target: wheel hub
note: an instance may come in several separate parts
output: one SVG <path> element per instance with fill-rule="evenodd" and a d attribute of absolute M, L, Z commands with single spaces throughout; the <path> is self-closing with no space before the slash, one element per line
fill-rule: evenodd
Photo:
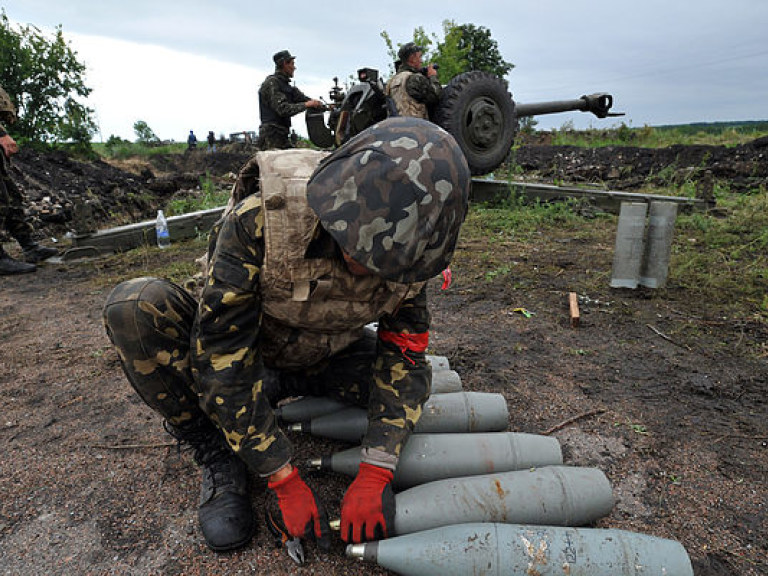
<path fill-rule="evenodd" d="M 482 98 L 472 102 L 468 108 L 465 118 L 465 127 L 466 141 L 474 147 L 480 149 L 487 149 L 493 146 L 497 142 L 501 135 L 501 131 L 503 124 L 503 116 L 502 112 L 495 102 L 489 98 Z"/>

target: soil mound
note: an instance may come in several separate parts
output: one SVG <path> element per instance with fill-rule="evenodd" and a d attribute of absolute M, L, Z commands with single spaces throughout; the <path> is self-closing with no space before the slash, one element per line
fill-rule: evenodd
<path fill-rule="evenodd" d="M 229 187 L 240 168 L 256 150 L 247 144 L 229 144 L 214 154 L 201 151 L 151 156 L 145 159 L 81 161 L 61 152 L 42 153 L 23 148 L 13 160 L 15 179 L 26 191 L 29 211 L 36 229 L 44 236 L 59 237 L 74 229 L 75 206 L 79 203 L 91 204 L 95 229 L 152 218 L 159 207 L 175 194 L 199 188 L 203 178 L 211 178 L 217 186 Z M 734 148 L 718 146 L 676 146 L 660 149 L 629 147 L 613 147 L 585 149 L 568 146 L 527 145 L 517 149 L 511 160 L 515 173 L 522 171 L 524 178 L 538 181 L 594 185 L 616 190 L 631 190 L 650 184 L 663 187 L 708 179 L 727 179 L 733 189 L 745 191 L 768 184 L 768 136 Z"/>
<path fill-rule="evenodd" d="M 13 159 L 12 169 L 14 179 L 23 189 L 27 197 L 27 209 L 35 228 L 41 236 L 58 238 L 69 232 L 75 232 L 75 207 L 79 204 L 88 204 L 94 219 L 93 228 L 98 229 L 152 218 L 158 209 L 174 194 L 200 188 L 202 179 L 211 178 L 217 186 L 228 186 L 251 154 L 245 149 L 208 154 L 204 152 L 154 156 L 147 159 L 136 159 L 109 161 L 99 160 L 87 161 L 79 160 L 62 151 L 40 153 L 30 149 L 23 149 Z"/>
<path fill-rule="evenodd" d="M 513 162 L 522 170 L 526 177 L 573 183 L 599 184 L 615 190 L 630 190 L 649 185 L 662 187 L 690 182 L 695 183 L 706 177 L 727 180 L 734 191 L 745 191 L 768 184 L 768 138 L 762 138 L 747 144 L 729 148 L 722 146 L 685 146 L 679 145 L 658 149 L 631 147 L 610 147 L 587 149 L 568 146 L 523 146 L 514 153 Z"/>

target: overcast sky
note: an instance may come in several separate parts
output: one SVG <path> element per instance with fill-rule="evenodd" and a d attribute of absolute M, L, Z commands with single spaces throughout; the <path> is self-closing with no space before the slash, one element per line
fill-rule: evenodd
<path fill-rule="evenodd" d="M 441 0 L 366 2 L 258 2 L 251 0 L 131 0 L 4 0 L 1 4 L 12 22 L 35 25 L 46 32 L 61 24 L 65 37 L 88 68 L 86 84 L 94 90 L 88 103 L 95 111 L 103 140 L 114 134 L 134 141 L 133 122 L 144 119 L 161 139 L 185 140 L 190 128 L 201 138 L 211 129 L 217 134 L 258 129 L 257 88 L 273 67 L 272 53 L 287 48 L 297 57 L 296 85 L 309 96 L 327 99 L 334 75 L 344 81 L 360 67 L 372 67 L 386 73 L 390 62 L 380 33 L 385 30 L 397 44 L 410 40 L 417 26 L 442 38 L 442 22 L 447 19 L 489 28 L 504 59 L 516 65 L 507 78 L 516 102 L 579 98 L 583 94 L 606 91 L 614 95 L 614 110 L 627 112 L 625 118 L 600 120 L 580 112 L 538 117 L 540 128 L 559 127 L 569 120 L 577 127 L 612 127 L 622 120 L 632 127 L 697 122 L 768 119 L 768 0 L 601 0 L 576 2 L 572 0 Z M 297 132 L 306 134 L 302 115 L 292 119 Z"/>

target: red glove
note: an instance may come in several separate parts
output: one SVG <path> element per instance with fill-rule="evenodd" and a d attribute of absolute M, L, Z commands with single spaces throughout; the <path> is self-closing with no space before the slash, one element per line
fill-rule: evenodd
<path fill-rule="evenodd" d="M 341 511 L 341 536 L 343 541 L 357 543 L 386 538 L 394 527 L 395 500 L 391 485 L 394 473 L 390 470 L 362 462 L 359 467 L 357 476 L 346 492 L 342 502 Z"/>
<path fill-rule="evenodd" d="M 291 536 L 316 540 L 321 547 L 326 548 L 330 546 L 330 529 L 326 512 L 321 502 L 312 489 L 301 479 L 297 468 L 293 468 L 290 474 L 281 480 L 268 483 L 268 487 L 277 496 L 278 518 Z"/>
<path fill-rule="evenodd" d="M 2 153 L 8 158 L 17 153 L 19 149 L 17 144 L 15 140 L 9 135 L 4 132 L 0 136 L 0 148 L 2 149 Z"/>

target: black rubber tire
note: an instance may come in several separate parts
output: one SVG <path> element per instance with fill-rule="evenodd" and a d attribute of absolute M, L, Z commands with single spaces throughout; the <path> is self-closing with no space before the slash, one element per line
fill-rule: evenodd
<path fill-rule="evenodd" d="M 464 153 L 473 175 L 487 174 L 497 168 L 508 156 L 518 128 L 514 110 L 514 102 L 505 82 L 500 78 L 490 73 L 479 71 L 472 71 L 457 75 L 443 88 L 440 101 L 433 115 L 433 121 L 453 135 Z"/>

